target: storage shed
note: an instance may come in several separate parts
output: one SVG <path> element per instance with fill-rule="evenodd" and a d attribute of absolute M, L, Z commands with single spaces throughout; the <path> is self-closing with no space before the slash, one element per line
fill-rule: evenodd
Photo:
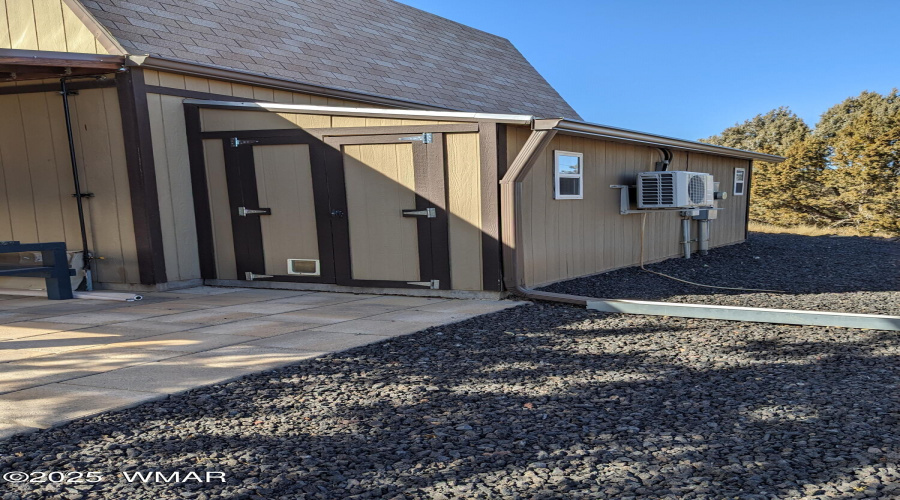
<path fill-rule="evenodd" d="M 202 284 L 451 295 L 491 295 L 680 255 L 686 242 L 696 248 L 698 224 L 682 225 L 695 208 L 717 209 L 708 225 L 711 247 L 744 241 L 752 160 L 781 161 L 779 157 L 586 123 L 506 40 L 391 1 L 263 1 L 236 8 L 233 2 L 18 0 L 0 4 L 0 70 L 0 240 L 65 241 L 70 250 L 87 251 L 94 286 L 113 289 L 167 289 Z M 725 199 L 668 209 L 657 207 L 637 213 L 631 188 L 645 170 L 711 173 Z M 2 278 L 0 286 L 26 287 L 22 278 Z M 74 170 L 80 191 L 73 191 Z"/>

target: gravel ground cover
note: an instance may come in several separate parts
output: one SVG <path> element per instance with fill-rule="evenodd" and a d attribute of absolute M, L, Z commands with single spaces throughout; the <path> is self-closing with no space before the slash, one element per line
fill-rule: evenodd
<path fill-rule="evenodd" d="M 900 498 L 900 335 L 896 332 L 789 326 L 606 314 L 562 305 L 528 305 L 189 392 L 160 401 L 0 442 L 0 472 L 67 471 L 100 472 L 105 480 L 95 484 L 0 484 L 0 498 L 216 499 L 379 498 L 742 498 Z M 128 483 L 121 472 L 225 472 L 227 483 Z"/>
<path fill-rule="evenodd" d="M 751 233 L 747 243 L 714 249 L 705 257 L 694 255 L 692 259 L 673 259 L 645 266 L 649 269 L 690 281 L 709 285 L 785 291 L 789 293 L 764 293 L 703 288 L 678 282 L 633 267 L 589 277 L 559 283 L 543 288 L 550 291 L 606 298 L 661 300 L 676 302 L 835 311 L 842 312 L 900 315 L 900 241 L 880 238 L 820 236 L 816 237 L 785 234 Z"/>

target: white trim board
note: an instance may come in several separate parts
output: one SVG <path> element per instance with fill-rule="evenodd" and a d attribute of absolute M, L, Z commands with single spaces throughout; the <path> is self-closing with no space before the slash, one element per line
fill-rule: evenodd
<path fill-rule="evenodd" d="M 710 319 L 809 326 L 819 326 L 900 331 L 900 316 L 797 310 L 711 305 L 625 300 L 598 300 L 587 300 L 586 308 L 603 312 Z"/>

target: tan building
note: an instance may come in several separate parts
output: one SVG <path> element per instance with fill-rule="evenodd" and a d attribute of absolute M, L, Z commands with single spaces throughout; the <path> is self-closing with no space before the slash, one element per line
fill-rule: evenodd
<path fill-rule="evenodd" d="M 698 223 L 683 225 L 679 208 L 623 215 L 619 185 L 634 185 L 640 172 L 666 170 L 710 173 L 728 197 L 718 201 L 717 217 L 708 223 L 711 247 L 744 241 L 752 160 L 781 161 L 778 157 L 586 123 L 506 40 L 391 1 L 253 2 L 242 8 L 221 0 L 194 3 L 163 0 L 0 0 L 0 240 L 31 242 L 65 241 L 70 250 L 87 250 L 95 287 L 114 289 L 162 289 L 202 284 L 350 290 L 395 289 L 404 293 L 487 294 L 535 286 L 637 264 L 642 256 L 648 263 L 682 254 L 685 226 L 696 248 Z M 0 287 L 21 287 L 25 278 L 1 278 Z M 73 157 L 81 192 L 74 196 Z"/>

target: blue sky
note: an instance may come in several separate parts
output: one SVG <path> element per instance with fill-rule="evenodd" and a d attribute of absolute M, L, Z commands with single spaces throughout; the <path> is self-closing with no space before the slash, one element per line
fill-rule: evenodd
<path fill-rule="evenodd" d="M 636 0 L 401 0 L 407 4 L 509 39 L 587 121 L 694 140 L 719 133 L 722 129 L 782 105 L 789 107 L 813 127 L 826 108 L 864 90 L 886 93 L 900 85 L 900 63 L 896 30 L 900 4 L 895 1 L 861 0 L 646 1 Z"/>

